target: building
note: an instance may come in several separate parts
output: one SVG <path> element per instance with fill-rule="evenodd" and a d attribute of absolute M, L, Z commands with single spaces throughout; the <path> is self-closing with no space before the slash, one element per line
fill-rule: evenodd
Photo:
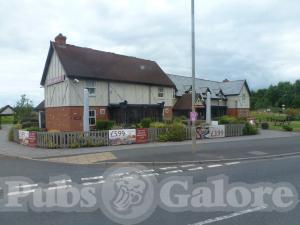
<path fill-rule="evenodd" d="M 171 120 L 174 115 L 187 115 L 191 108 L 191 78 L 167 74 L 153 61 L 106 52 L 67 44 L 65 35 L 59 34 L 50 45 L 41 81 L 44 90 L 45 100 L 37 108 L 40 112 L 40 125 L 45 121 L 45 127 L 49 130 L 72 131 L 83 131 L 83 97 L 84 89 L 88 89 L 89 95 L 89 120 L 91 128 L 95 127 L 97 120 L 113 120 L 120 124 L 130 124 L 140 122 L 141 118 L 150 117 L 156 120 Z M 197 101 L 197 109 L 203 119 L 205 115 L 205 102 L 207 90 L 212 93 L 212 116 L 217 117 L 227 113 L 236 116 L 249 116 L 250 92 L 246 81 L 238 81 L 216 82 L 198 79 L 196 83 Z"/>
<path fill-rule="evenodd" d="M 65 36 L 60 34 L 55 38 L 55 42 L 50 42 L 50 46 L 41 81 L 41 85 L 44 87 L 45 97 L 44 107 L 46 128 L 50 130 L 81 131 L 83 126 L 83 91 L 86 87 L 89 92 L 89 100 L 90 106 L 89 117 L 90 125 L 93 127 L 98 119 L 109 119 L 114 120 L 118 123 L 125 123 L 125 124 L 138 122 L 145 117 L 151 117 L 156 120 L 168 119 L 172 119 L 172 108 L 175 98 L 175 85 L 156 62 L 112 53 L 85 48 L 67 44 Z"/>
<path fill-rule="evenodd" d="M 0 115 L 3 116 L 10 116 L 14 115 L 15 111 L 14 112 L 14 108 L 9 105 L 7 105 L 3 107 L 0 109 Z"/>
<path fill-rule="evenodd" d="M 201 79 L 196 78 L 195 82 L 196 98 L 196 110 L 200 116 L 201 119 L 205 119 L 205 109 L 206 93 L 209 91 L 211 94 L 211 105 L 212 118 L 217 118 L 224 115 L 228 115 L 238 117 L 248 117 L 250 112 L 250 90 L 246 80 L 242 80 L 230 81 L 226 79 L 222 82 L 213 81 Z M 192 97 L 191 95 L 192 85 L 191 87 L 192 78 L 168 74 L 169 78 L 173 81 L 176 86 L 177 90 L 176 95 L 177 100 L 173 108 L 174 115 L 178 116 L 183 115 L 188 116 L 188 114 L 191 110 Z"/>

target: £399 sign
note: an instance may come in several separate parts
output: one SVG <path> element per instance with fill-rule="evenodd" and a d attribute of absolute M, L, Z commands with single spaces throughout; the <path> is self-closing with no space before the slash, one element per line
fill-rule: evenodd
<path fill-rule="evenodd" d="M 136 142 L 136 130 L 134 129 L 119 129 L 117 130 L 109 130 L 109 144 L 112 145 L 130 144 L 132 144 Z"/>

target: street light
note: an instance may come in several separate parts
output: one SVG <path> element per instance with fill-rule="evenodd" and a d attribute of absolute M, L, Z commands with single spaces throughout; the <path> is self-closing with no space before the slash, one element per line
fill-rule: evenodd
<path fill-rule="evenodd" d="M 191 40 L 192 58 L 192 113 L 195 114 L 195 34 L 194 9 L 194 0 L 191 0 Z M 195 153 L 196 151 L 196 134 L 195 119 L 193 119 L 192 122 L 192 133 L 191 131 L 192 137 L 192 153 Z"/>

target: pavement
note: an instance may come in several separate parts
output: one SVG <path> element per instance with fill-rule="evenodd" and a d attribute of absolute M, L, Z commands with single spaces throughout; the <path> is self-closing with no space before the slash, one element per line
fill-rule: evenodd
<path fill-rule="evenodd" d="M 275 131 L 269 130 L 261 130 L 260 134 L 252 136 L 230 137 L 226 138 L 214 139 L 197 140 L 197 154 L 191 154 L 191 141 L 160 143 L 155 143 L 115 146 L 110 146 L 90 148 L 66 149 L 52 149 L 32 148 L 20 145 L 16 143 L 8 142 L 7 137 L 7 133 L 10 126 L 4 125 L 2 130 L 0 130 L 0 155 L 53 162 L 75 164 L 94 164 L 106 162 L 130 162 L 149 163 L 156 162 L 173 163 L 179 161 L 210 161 L 244 159 L 253 159 L 259 157 L 268 157 L 274 155 L 281 155 L 298 154 L 300 151 L 299 147 L 300 133 Z"/>
<path fill-rule="evenodd" d="M 235 182 L 242 182 L 249 185 L 256 184 L 263 182 L 265 184 L 269 183 L 276 184 L 280 182 L 287 182 L 295 187 L 298 194 L 300 190 L 300 156 L 289 157 L 264 160 L 256 160 L 236 162 L 233 164 L 226 163 L 216 164 L 205 164 L 193 170 L 186 164 L 177 165 L 177 168 L 149 167 L 147 173 L 151 173 L 160 182 L 164 179 L 168 179 L 175 176 L 180 177 L 188 177 L 192 178 L 193 183 L 205 182 L 207 178 L 222 175 L 226 175 L 230 183 Z M 63 176 L 65 183 L 73 187 L 75 183 L 92 187 L 98 187 L 101 192 L 104 183 L 99 181 L 106 181 L 104 173 L 108 167 L 101 164 L 86 165 L 60 164 L 49 162 L 35 161 L 5 156 L 0 156 L 0 178 L 5 179 L 18 176 L 29 177 L 32 181 L 32 186 L 26 189 L 33 192 L 28 192 L 24 196 L 20 196 L 20 199 L 29 199 L 32 203 L 33 193 L 37 187 L 35 184 L 39 186 L 46 184 L 46 188 L 55 188 L 59 190 Z M 254 224 L 273 225 L 298 225 L 300 220 L 300 206 L 298 203 L 296 207 L 284 212 L 272 211 L 263 211 L 260 209 L 247 208 L 237 212 L 216 210 L 211 212 L 195 212 L 188 210 L 181 212 L 170 212 L 158 206 L 150 216 L 150 217 L 137 224 L 142 225 L 203 225 L 209 224 L 214 225 L 228 225 L 237 224 L 250 225 Z M 0 212 L 0 225 L 63 225 L 67 224 L 78 225 L 96 225 L 100 224 L 111 225 L 118 225 L 100 209 L 96 209 L 91 211 L 81 212 L 74 211 L 66 212 L 56 210 L 47 212 L 45 211 L 40 212 L 27 209 L 23 212 Z M 10 193 L 2 193 L 5 195 Z"/>

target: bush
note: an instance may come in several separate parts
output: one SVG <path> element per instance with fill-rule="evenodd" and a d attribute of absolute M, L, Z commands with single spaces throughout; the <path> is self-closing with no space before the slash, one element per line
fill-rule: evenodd
<path fill-rule="evenodd" d="M 114 121 L 98 120 L 96 123 L 96 129 L 99 130 L 109 130 L 113 128 L 111 127 L 113 127 L 115 123 Z"/>
<path fill-rule="evenodd" d="M 153 122 L 150 124 L 150 128 L 165 128 L 166 126 L 166 124 L 161 122 Z"/>
<path fill-rule="evenodd" d="M 160 133 L 159 140 L 163 142 L 168 141 L 181 141 L 185 140 L 185 136 L 184 125 L 177 123 L 175 123 L 168 126 L 166 132 L 165 132 L 161 134 Z"/>
<path fill-rule="evenodd" d="M 269 123 L 265 122 L 264 121 L 261 125 L 261 128 L 264 129 L 269 129 Z"/>
<path fill-rule="evenodd" d="M 44 130 L 38 127 L 30 127 L 25 130 L 30 131 L 42 132 Z"/>
<path fill-rule="evenodd" d="M 219 121 L 219 124 L 223 124 L 221 125 L 228 124 L 244 124 L 246 122 L 245 118 L 238 118 L 226 115 L 224 116 L 222 116 Z"/>
<path fill-rule="evenodd" d="M 258 134 L 258 129 L 254 126 L 247 122 L 245 125 L 245 126 L 243 130 L 243 135 L 254 135 Z"/>
<path fill-rule="evenodd" d="M 145 119 L 141 120 L 141 124 L 142 128 L 149 128 L 152 121 L 152 119 L 150 118 L 143 118 Z"/>
<path fill-rule="evenodd" d="M 283 125 L 282 128 L 286 131 L 293 131 L 293 128 L 289 125 Z"/>
<path fill-rule="evenodd" d="M 14 127 L 11 127 L 8 133 L 8 141 L 13 142 L 14 140 Z"/>

